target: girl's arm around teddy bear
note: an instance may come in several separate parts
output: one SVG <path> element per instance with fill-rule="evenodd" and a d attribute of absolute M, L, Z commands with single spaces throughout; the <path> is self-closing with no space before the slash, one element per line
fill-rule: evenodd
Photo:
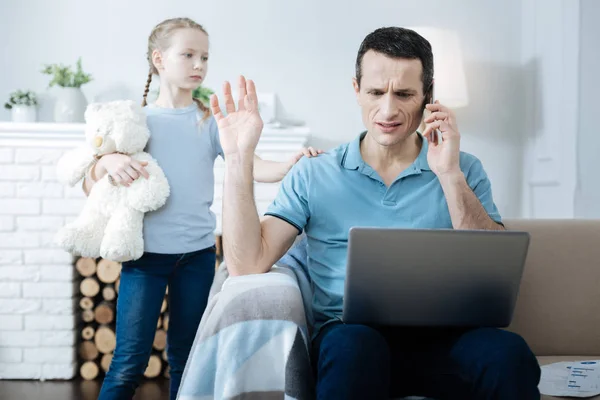
<path fill-rule="evenodd" d="M 148 179 L 149 175 L 146 169 L 147 162 L 134 160 L 128 155 L 113 153 L 104 156 L 90 169 L 83 182 L 83 192 L 88 196 L 95 182 L 103 178 L 106 174 L 110 174 L 113 178 L 115 183 L 129 186 L 133 181 L 141 176 Z"/>

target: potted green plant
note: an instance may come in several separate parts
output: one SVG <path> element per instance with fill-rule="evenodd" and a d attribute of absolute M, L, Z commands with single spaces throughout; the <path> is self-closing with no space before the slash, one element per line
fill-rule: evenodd
<path fill-rule="evenodd" d="M 205 105 L 209 108 L 210 97 L 214 92 L 210 89 L 206 87 L 200 86 L 198 88 L 194 89 L 192 93 L 192 97 L 198 99 Z M 158 89 L 154 90 L 151 90 L 148 97 L 147 101 L 150 103 L 156 100 L 159 94 L 159 90 Z"/>
<path fill-rule="evenodd" d="M 210 96 L 214 93 L 211 89 L 201 86 L 197 87 L 192 93 L 192 97 L 199 99 L 202 103 L 208 107 L 209 105 L 210 100 Z"/>
<path fill-rule="evenodd" d="M 69 123 L 80 122 L 84 122 L 84 115 L 87 104 L 85 96 L 81 90 L 81 86 L 91 81 L 92 79 L 91 75 L 83 72 L 81 58 L 77 60 L 75 72 L 70 66 L 65 66 L 61 64 L 53 64 L 45 65 L 42 73 L 52 76 L 49 87 L 57 86 L 57 96 L 54 111 L 54 118 L 55 122 Z"/>
<path fill-rule="evenodd" d="M 9 100 L 4 105 L 5 108 L 11 110 L 13 122 L 36 122 L 37 118 L 37 97 L 35 93 L 31 91 L 17 90 L 9 94 Z"/>

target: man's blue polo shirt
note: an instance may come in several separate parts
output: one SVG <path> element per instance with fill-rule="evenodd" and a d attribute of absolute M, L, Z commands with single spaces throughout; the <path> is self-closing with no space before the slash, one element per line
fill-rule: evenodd
<path fill-rule="evenodd" d="M 300 232 L 305 231 L 308 239 L 308 268 L 313 284 L 313 309 L 316 330 L 331 320 L 341 319 L 347 256 L 348 236 L 350 228 L 357 226 L 412 228 L 453 228 L 446 200 L 438 179 L 429 167 L 427 160 L 428 141 L 424 140 L 421 150 L 413 164 L 400 174 L 390 186 L 386 187 L 378 173 L 363 161 L 360 151 L 360 142 L 365 134 L 363 133 L 350 143 L 342 145 L 315 158 L 303 158 L 295 165 L 282 182 L 278 195 L 266 213 L 284 220 L 296 227 Z M 501 224 L 501 218 L 493 200 L 490 182 L 480 161 L 471 154 L 460 152 L 460 166 L 469 185 L 493 220 Z"/>

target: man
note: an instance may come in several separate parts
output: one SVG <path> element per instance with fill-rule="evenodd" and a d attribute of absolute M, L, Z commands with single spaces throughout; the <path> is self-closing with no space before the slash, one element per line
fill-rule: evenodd
<path fill-rule="evenodd" d="M 289 249 L 299 232 L 305 231 L 308 242 L 308 266 L 314 287 L 313 310 L 317 331 L 313 338 L 314 363 L 317 375 L 317 397 L 324 399 L 387 399 L 391 395 L 420 395 L 444 399 L 538 399 L 539 365 L 524 340 L 515 334 L 495 329 L 426 329 L 390 328 L 382 329 L 341 323 L 348 231 L 353 226 L 504 230 L 500 216 L 493 201 L 490 183 L 478 158 L 460 151 L 460 136 L 453 111 L 438 103 L 429 105 L 433 84 L 433 57 L 430 44 L 414 31 L 400 28 L 381 28 L 368 35 L 359 48 L 353 85 L 367 131 L 353 141 L 311 160 L 302 158 L 283 181 L 280 192 L 263 219 L 259 220 L 253 198 L 252 160 L 263 125 L 256 108 L 257 100 L 253 82 L 240 78 L 240 97 L 237 112 L 228 82 L 224 88 L 228 116 L 222 115 L 216 96 L 210 101 L 219 126 L 226 163 L 223 211 L 223 228 L 229 273 L 233 275 L 265 273 Z M 425 120 L 426 128 L 422 134 L 417 133 L 425 108 L 432 112 Z M 439 142 L 434 138 L 436 128 L 443 134 Z"/>

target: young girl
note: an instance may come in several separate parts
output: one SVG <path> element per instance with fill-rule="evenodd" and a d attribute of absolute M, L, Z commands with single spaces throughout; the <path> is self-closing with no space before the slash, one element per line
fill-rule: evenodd
<path fill-rule="evenodd" d="M 214 187 L 213 164 L 218 155 L 223 156 L 217 125 L 208 108 L 192 97 L 192 93 L 205 79 L 208 68 L 208 36 L 203 27 L 186 17 L 163 21 L 154 28 L 149 38 L 147 56 L 150 68 L 143 101 L 151 134 L 147 150 L 156 159 L 168 178 L 171 190 L 170 196 L 163 208 L 145 215 L 144 230 L 145 251 L 141 259 L 123 263 L 117 307 L 116 334 L 117 341 L 111 365 L 102 385 L 99 400 L 131 399 L 148 363 L 165 289 L 169 286 L 170 320 L 167 342 L 168 361 L 170 366 L 170 398 L 175 399 L 188 355 L 205 308 L 215 269 L 215 215 L 210 211 Z M 101 158 L 89 171 L 84 182 L 84 192 L 89 193 L 95 181 L 108 174 L 112 184 L 129 186 L 135 179 L 149 176 L 143 165 L 123 154 L 109 154 Z M 302 150 L 287 163 L 268 162 L 255 157 L 255 180 L 263 182 L 275 182 L 280 180 L 303 155 L 312 156 L 320 153 L 310 148 Z M 147 106 L 146 99 L 153 74 L 160 76 L 160 93 L 155 103 Z"/>

